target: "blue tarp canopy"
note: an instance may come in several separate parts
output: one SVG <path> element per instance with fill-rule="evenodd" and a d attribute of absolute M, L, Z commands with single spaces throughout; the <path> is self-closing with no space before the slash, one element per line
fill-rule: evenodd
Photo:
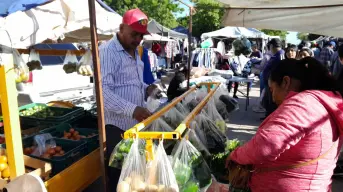
<path fill-rule="evenodd" d="M 177 27 L 172 29 L 173 30 L 180 33 L 187 34 L 189 33 L 187 28 L 180 26 Z"/>
<path fill-rule="evenodd" d="M 40 5 L 50 1 L 52 0 L 0 0 L 0 15 L 1 17 L 5 17 L 8 15 L 18 11 L 25 11 Z M 112 9 L 103 2 L 101 0 L 97 0 L 98 3 L 104 8 L 108 11 L 113 12 L 114 12 Z"/>

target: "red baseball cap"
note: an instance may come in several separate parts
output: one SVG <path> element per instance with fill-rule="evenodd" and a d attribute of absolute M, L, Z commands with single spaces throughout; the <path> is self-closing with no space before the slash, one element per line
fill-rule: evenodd
<path fill-rule="evenodd" d="M 148 26 L 148 18 L 140 9 L 136 8 L 137 9 L 133 9 L 129 10 L 124 14 L 123 19 L 123 23 L 129 25 L 134 31 L 145 34 L 149 34 L 147 30 Z"/>

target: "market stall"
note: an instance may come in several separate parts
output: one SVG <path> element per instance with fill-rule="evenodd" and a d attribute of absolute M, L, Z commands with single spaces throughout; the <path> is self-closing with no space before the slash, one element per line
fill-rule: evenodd
<path fill-rule="evenodd" d="M 86 0 L 82 4 L 68 1 L 53 1 L 23 12 L 15 12 L 1 19 L 1 55 L 0 74 L 1 90 L 0 94 L 6 145 L 6 156 L 1 156 L 4 167 L 0 171 L 8 171 L 3 174 L 2 184 L 28 172 L 41 177 L 49 191 L 81 191 L 100 177 L 101 173 L 106 178 L 104 174 L 103 145 L 104 140 L 102 130 L 103 126 L 101 98 L 97 97 L 98 108 L 99 130 L 100 137 L 95 133 L 82 133 L 85 129 L 78 131 L 71 127 L 67 128 L 70 132 L 60 136 L 56 131 L 48 134 L 40 132 L 34 136 L 22 138 L 21 122 L 41 123 L 45 121 L 61 121 L 74 119 L 83 110 L 73 106 L 56 107 L 43 104 L 36 104 L 18 109 L 15 84 L 20 73 L 20 79 L 26 81 L 28 73 L 21 61 L 15 60 L 19 54 L 14 48 L 24 48 L 48 40 L 53 40 L 70 42 L 75 40 L 97 42 L 97 34 L 102 38 L 110 38 L 119 27 L 113 25 L 117 19 L 117 15 L 104 9 L 100 4 L 90 0 L 88 9 Z M 67 55 L 67 50 L 27 50 L 21 50 L 33 56 L 32 51 L 37 55 Z M 96 85 L 96 92 L 101 94 L 98 84 L 99 80 L 98 69 L 97 43 L 92 43 L 93 56 Z M 51 144 L 45 146 L 42 151 L 40 145 L 32 146 L 40 135 L 54 135 Z M 55 15 L 54 27 L 44 22 L 49 14 Z M 31 159 L 38 159 L 48 164 L 46 167 L 42 162 L 32 166 Z M 100 18 L 99 23 L 100 27 L 96 28 L 95 11 Z M 89 146 L 90 136 L 96 139 L 92 149 Z M 70 51 L 77 55 L 90 55 L 82 51 Z M 30 60 L 32 66 L 39 63 L 39 56 L 37 60 Z M 34 171 L 28 171 L 28 167 L 33 167 Z M 107 23 L 101 27 L 104 22 L 111 22 L 111 25 Z M 70 133 L 74 138 L 67 138 Z M 14 22 L 20 25 L 9 25 Z M 88 174 L 84 171 L 91 171 L 92 174 Z M 39 155 L 44 151 L 48 154 Z M 78 9 L 83 5 L 85 9 Z M 14 27 L 26 27 L 20 29 Z M 66 137 L 61 139 L 58 137 Z"/>

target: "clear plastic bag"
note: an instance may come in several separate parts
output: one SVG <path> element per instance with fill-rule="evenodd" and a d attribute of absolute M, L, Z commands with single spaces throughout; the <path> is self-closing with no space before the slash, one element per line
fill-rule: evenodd
<path fill-rule="evenodd" d="M 19 53 L 16 49 L 13 49 L 13 61 L 14 65 L 15 79 L 16 83 L 27 82 L 29 79 L 29 69 L 25 63 L 23 59 Z"/>
<path fill-rule="evenodd" d="M 177 182 L 180 190 L 190 192 L 207 191 L 205 190 L 200 190 L 201 188 L 205 188 L 209 186 L 212 180 L 211 176 L 211 172 L 206 162 L 199 151 L 186 139 L 182 139 L 174 149 L 172 154 L 173 158 L 172 165 Z"/>
<path fill-rule="evenodd" d="M 226 110 L 229 114 L 230 113 L 239 109 L 239 103 L 234 99 L 227 95 L 222 95 L 218 98 L 221 99 L 219 100 L 223 102 L 226 108 Z"/>
<path fill-rule="evenodd" d="M 167 124 L 171 126 L 171 127 L 175 129 L 176 128 L 180 125 L 185 118 L 185 117 L 186 116 L 181 113 L 174 107 L 175 108 L 172 108 L 163 115 L 163 118 Z"/>
<path fill-rule="evenodd" d="M 121 169 L 126 158 L 134 141 L 134 139 L 123 139 L 123 140 L 119 142 L 113 150 L 110 157 L 109 164 L 110 167 Z M 145 152 L 145 140 L 143 139 L 138 139 L 139 145 L 139 150 L 141 155 L 143 155 Z"/>
<path fill-rule="evenodd" d="M 76 56 L 77 55 L 71 54 L 72 53 L 68 50 L 63 63 L 63 70 L 68 74 L 76 72 L 76 71 L 78 64 L 78 60 Z"/>
<path fill-rule="evenodd" d="M 215 98 L 211 98 L 208 102 L 205 108 L 206 112 L 209 117 L 216 125 L 220 130 L 221 131 L 225 134 L 227 129 L 226 124 L 226 123 L 222 117 L 219 113 L 215 104 L 214 99 Z"/>
<path fill-rule="evenodd" d="M 225 151 L 226 142 L 227 138 L 212 121 L 205 113 L 200 113 L 200 114 L 196 116 L 195 120 L 197 123 L 199 131 L 200 130 L 203 132 L 206 139 L 206 146 L 210 153 L 220 153 Z"/>
<path fill-rule="evenodd" d="M 34 136 L 34 145 L 36 146 L 31 155 L 38 156 L 44 156 L 48 149 L 52 148 L 56 148 L 56 143 L 51 134 L 47 133 L 43 134 L 42 134 Z"/>
<path fill-rule="evenodd" d="M 191 129 L 189 129 L 188 136 L 189 142 L 202 154 L 205 159 L 209 158 L 211 154 L 209 152 L 207 148 L 203 142 L 197 134 L 201 134 L 203 138 L 204 136 L 205 135 L 198 130 L 199 133 L 197 133 L 197 131 L 196 130 L 191 128 Z M 193 121 L 191 124 L 191 127 L 193 126 L 193 128 L 194 128 L 194 125 L 192 124 L 196 124 L 197 123 Z"/>
<path fill-rule="evenodd" d="M 42 64 L 40 58 L 39 53 L 37 53 L 33 48 L 30 52 L 29 58 L 29 62 L 27 62 L 27 65 L 29 69 L 29 71 L 37 70 L 41 70 L 42 68 Z"/>
<path fill-rule="evenodd" d="M 186 107 L 181 103 L 177 103 L 175 106 L 175 107 L 182 115 L 187 116 L 190 112 L 187 107 Z"/>
<path fill-rule="evenodd" d="M 148 161 L 147 167 L 146 188 L 145 192 L 179 192 L 179 190 L 173 170 L 171 164 L 163 146 L 163 141 L 160 141 L 156 151 L 154 160 L 149 162 Z"/>
<path fill-rule="evenodd" d="M 146 187 L 145 180 L 146 166 L 146 162 L 145 155 L 140 153 L 139 146 L 139 140 L 135 139 L 132 144 L 129 152 L 123 166 L 117 187 L 117 192 L 130 192 L 135 191 L 140 192 L 144 192 Z"/>
<path fill-rule="evenodd" d="M 110 157 L 109 162 L 109 166 L 112 167 L 117 168 L 121 168 L 123 164 L 125 159 L 129 152 L 131 147 L 134 140 L 132 139 L 123 139 L 123 140 L 119 142 L 113 150 Z"/>
<path fill-rule="evenodd" d="M 77 73 L 84 76 L 93 76 L 92 63 L 92 54 L 90 50 L 87 50 L 85 54 L 81 59 L 79 63 L 79 65 L 77 65 Z"/>

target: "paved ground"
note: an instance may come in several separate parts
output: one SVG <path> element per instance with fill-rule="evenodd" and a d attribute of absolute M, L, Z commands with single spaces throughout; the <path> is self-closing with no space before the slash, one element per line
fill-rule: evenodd
<path fill-rule="evenodd" d="M 261 122 L 259 119 L 265 115 L 260 113 L 254 113 L 251 108 L 258 103 L 259 92 L 259 88 L 255 88 L 258 86 L 254 86 L 250 93 L 251 96 L 248 111 L 245 111 L 245 98 L 239 93 L 236 95 L 239 97 L 240 109 L 232 114 L 228 126 L 229 127 L 227 135 L 231 139 L 237 138 L 241 140 L 246 141 L 250 140 L 256 132 L 257 129 Z M 339 178 L 333 180 L 333 184 L 332 191 L 335 192 L 343 192 L 343 177 Z M 240 87 L 239 89 L 244 93 L 246 93 L 246 87 Z"/>

